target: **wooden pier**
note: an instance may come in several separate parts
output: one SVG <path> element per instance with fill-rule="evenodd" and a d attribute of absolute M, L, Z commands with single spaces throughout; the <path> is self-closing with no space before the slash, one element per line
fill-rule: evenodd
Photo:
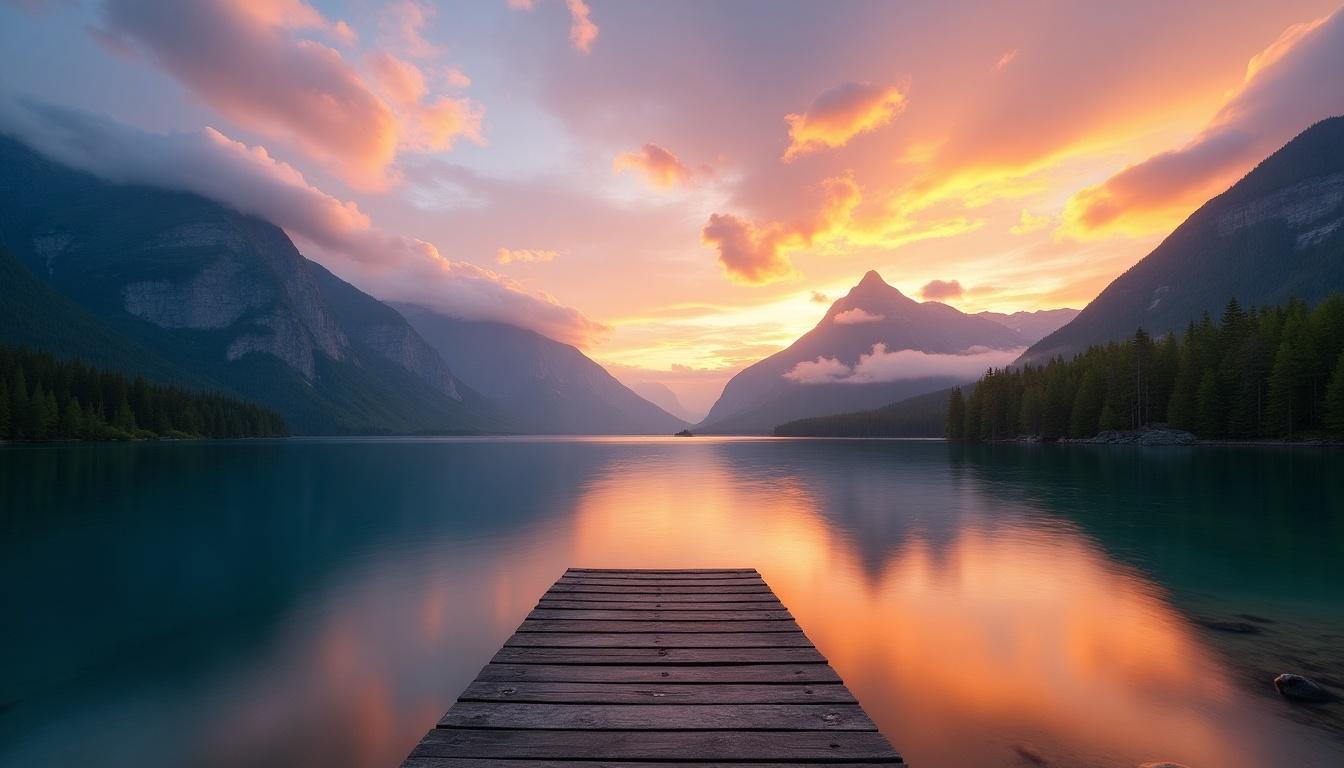
<path fill-rule="evenodd" d="M 857 766 L 902 763 L 898 755 L 755 569 L 617 570 L 570 568 L 544 595 L 518 629 L 405 761 L 402 768 L 557 768 L 562 765 L 598 768 L 661 768 L 665 766 L 750 764 L 759 767 L 841 763 Z"/>

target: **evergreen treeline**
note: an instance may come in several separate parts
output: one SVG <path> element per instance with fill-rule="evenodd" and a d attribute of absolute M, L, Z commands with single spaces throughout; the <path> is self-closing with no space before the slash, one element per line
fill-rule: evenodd
<path fill-rule="evenodd" d="M 95 369 L 78 361 L 62 361 L 47 353 L 0 345 L 0 439 L 23 440 L 107 440 L 167 437 L 187 438 L 194 437 L 226 438 L 283 436 L 287 432 L 282 418 L 274 412 L 231 397 L 187 391 L 176 387 L 151 384 L 142 378 L 131 380 L 120 374 Z"/>
<path fill-rule="evenodd" d="M 1033 434 L 1047 440 L 1063 437 L 1090 437 L 1101 431 L 1133 429 L 1162 422 L 1204 438 L 1290 438 L 1314 434 L 1344 435 L 1344 296 L 1333 294 L 1312 309 L 1299 299 L 1271 308 L 1244 310 L 1233 298 L 1217 323 L 1208 316 L 1190 324 L 1182 336 L 1169 335 L 1156 340 L 1140 329 L 1126 342 L 1091 347 L 1068 362 L 1058 357 L 1045 365 L 1001 370 L 992 369 L 966 393 L 954 389 L 947 408 L 946 431 L 948 439 L 993 440 Z"/>

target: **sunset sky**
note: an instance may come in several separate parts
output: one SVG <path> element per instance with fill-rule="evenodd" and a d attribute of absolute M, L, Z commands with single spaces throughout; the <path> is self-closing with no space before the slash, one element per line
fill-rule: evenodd
<path fill-rule="evenodd" d="M 942 300 L 966 311 L 1080 307 L 1199 205 L 1313 121 L 1344 112 L 1344 17 L 1335 0 L 1259 2 L 634 2 L 630 0 L 479 0 L 450 4 L 405 0 L 0 0 L 0 130 L 105 178 L 193 190 L 283 225 L 306 254 L 379 298 L 422 302 L 461 316 L 509 321 L 578 345 L 624 381 L 669 384 L 693 411 L 704 413 L 729 375 L 792 341 L 870 268 L 910 296 Z"/>

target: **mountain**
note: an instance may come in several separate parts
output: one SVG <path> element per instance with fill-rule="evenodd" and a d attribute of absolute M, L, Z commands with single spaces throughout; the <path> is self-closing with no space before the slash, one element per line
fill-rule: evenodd
<path fill-rule="evenodd" d="M 944 388 L 874 409 L 801 419 L 776 426 L 772 435 L 779 437 L 881 437 L 936 438 L 945 436 L 948 407 L 952 388 Z"/>
<path fill-rule="evenodd" d="M 457 380 L 436 353 L 393 311 L 303 257 L 281 228 L 197 195 L 136 185 L 114 184 L 55 163 L 12 140 L 0 136 L 0 247 L 12 254 L 2 269 L 19 277 L 0 284 L 0 304 L 24 307 L 22 325 L 6 325 L 3 340 L 83 357 L 126 373 L 233 394 L 280 411 L 294 433 L 458 433 L 501 429 L 505 424 L 492 404 Z"/>
<path fill-rule="evenodd" d="M 1294 296 L 1314 303 L 1333 291 L 1344 289 L 1344 146 L 1344 117 L 1334 117 L 1313 125 L 1262 162 L 1235 185 L 1199 208 L 1153 251 L 1110 284 L 1074 320 L 1031 347 L 1019 362 L 1041 362 L 1058 355 L 1070 356 L 1094 344 L 1127 337 L 1139 326 L 1154 335 L 1180 331 L 1207 312 L 1216 317 L 1233 296 L 1244 306 L 1278 304 Z"/>
<path fill-rule="evenodd" d="M 1018 332 L 1025 342 L 1032 343 L 1038 341 L 1068 323 L 1079 314 L 1080 310 L 1069 308 L 1032 311 L 1020 311 L 1009 314 L 986 311 L 976 313 L 977 316 L 992 320 Z"/>
<path fill-rule="evenodd" d="M 498 322 L 472 321 L 449 317 L 418 305 L 396 304 L 396 308 L 454 370 L 465 372 L 467 382 L 499 403 L 519 431 L 541 434 L 672 434 L 688 425 L 630 390 L 576 348 L 522 328 Z"/>
<path fill-rule="evenodd" d="M 940 302 L 916 302 L 882 280 L 878 272 L 870 271 L 847 295 L 833 303 L 819 323 L 790 346 L 735 375 L 696 432 L 767 434 L 777 425 L 798 419 L 874 408 L 971 379 L 989 363 L 987 354 L 996 360 L 1027 345 L 1020 333 L 991 319 L 968 315 Z M 866 369 L 858 371 L 862 356 L 869 356 Z"/>
<path fill-rule="evenodd" d="M 643 398 L 688 424 L 692 423 L 698 419 L 690 412 L 671 388 L 659 382 L 649 381 L 630 382 L 629 388 Z"/>

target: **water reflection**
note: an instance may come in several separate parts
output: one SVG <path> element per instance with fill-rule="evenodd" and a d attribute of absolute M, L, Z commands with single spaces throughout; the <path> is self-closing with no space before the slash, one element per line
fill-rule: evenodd
<path fill-rule="evenodd" d="M 1159 758 L 1200 765 L 1339 764 L 1344 741 L 1317 722 L 1297 722 L 1281 701 L 1255 693 L 1244 677 L 1259 652 L 1222 644 L 1190 619 L 1242 606 L 1319 635 L 1339 630 L 1340 595 L 1316 580 L 1339 577 L 1342 516 L 1328 470 L 1292 453 L 1172 455 L 956 448 L 933 442 L 697 441 L 366 441 L 10 449 L 0 452 L 0 604 L 16 631 L 0 634 L 0 765 L 393 765 L 450 703 L 565 566 L 757 566 L 907 759 L 919 765 L 1016 765 L 1035 758 L 1057 765 L 1126 765 Z M 1265 509 L 1274 514 L 1274 530 L 1262 532 Z"/>

